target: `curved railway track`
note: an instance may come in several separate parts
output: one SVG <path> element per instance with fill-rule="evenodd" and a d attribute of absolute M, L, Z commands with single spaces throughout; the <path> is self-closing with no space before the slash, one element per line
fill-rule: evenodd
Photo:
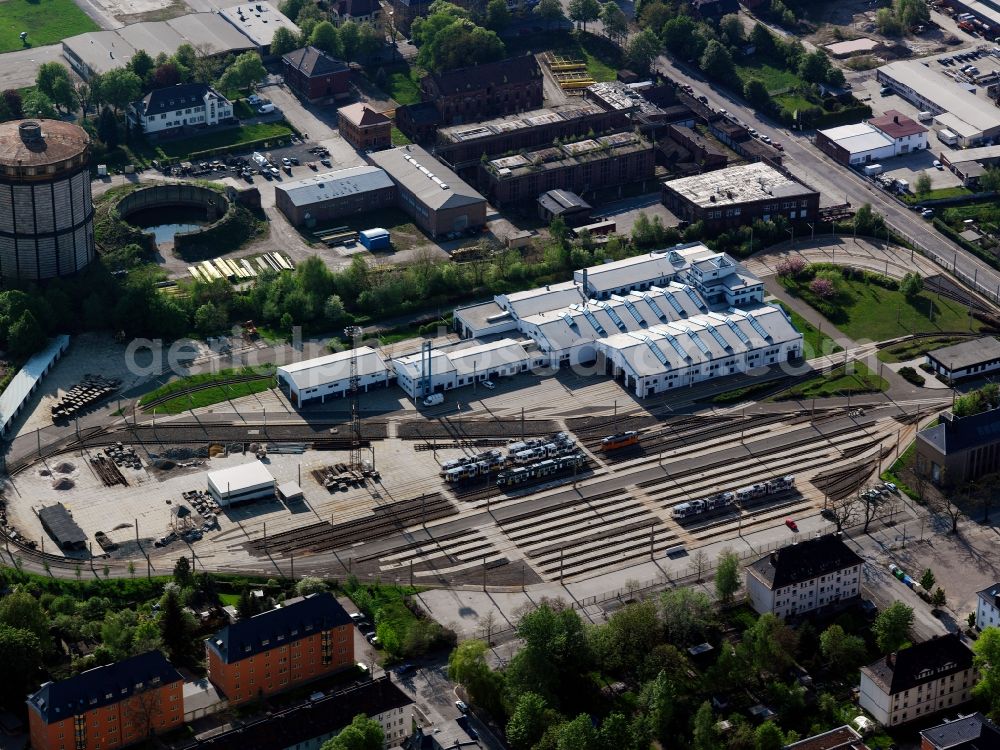
<path fill-rule="evenodd" d="M 144 412 L 169 401 L 213 388 L 233 385 L 264 380 L 275 380 L 275 373 L 265 375 L 253 375 L 237 376 L 220 380 L 210 381 L 174 391 L 138 405 Z"/>

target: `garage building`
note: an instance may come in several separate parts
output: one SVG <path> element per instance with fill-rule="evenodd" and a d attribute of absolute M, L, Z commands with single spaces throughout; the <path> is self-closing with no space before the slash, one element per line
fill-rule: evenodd
<path fill-rule="evenodd" d="M 422 397 L 433 392 L 442 392 L 477 382 L 511 376 L 545 364 L 546 358 L 539 353 L 532 343 L 506 338 L 492 342 L 449 351 L 431 350 L 429 357 L 420 353 L 393 360 L 399 386 L 412 398 Z"/>
<path fill-rule="evenodd" d="M 385 170 L 396 185 L 398 206 L 413 218 L 418 226 L 432 236 L 464 231 L 483 226 L 486 221 L 486 199 L 452 171 L 436 160 L 425 150 L 414 144 L 372 153 L 366 156 L 373 164 Z"/>
<path fill-rule="evenodd" d="M 276 483 L 274 478 L 260 460 L 207 473 L 207 484 L 208 490 L 219 505 L 224 507 L 267 497 L 274 497 Z"/>
<path fill-rule="evenodd" d="M 44 507 L 38 510 L 38 516 L 43 527 L 56 542 L 62 550 L 85 550 L 87 538 L 85 533 L 77 523 L 70 512 L 60 501 L 53 505 Z"/>
<path fill-rule="evenodd" d="M 816 131 L 816 146 L 843 165 L 857 165 L 875 163 L 895 156 L 895 145 L 893 140 L 867 123 L 858 123 Z"/>
<path fill-rule="evenodd" d="M 317 400 L 324 404 L 327 397 L 343 397 L 350 391 L 350 371 L 352 354 L 356 352 L 359 389 L 364 392 L 378 386 L 387 387 L 394 376 L 393 370 L 387 365 L 380 351 L 363 345 L 355 350 L 347 350 L 279 367 L 277 371 L 278 385 L 285 390 L 291 402 L 300 407 Z"/>
<path fill-rule="evenodd" d="M 347 216 L 388 207 L 395 203 L 397 193 L 395 185 L 383 169 L 367 165 L 318 174 L 291 182 L 278 184 L 275 188 L 275 204 L 294 226 L 310 226 Z"/>

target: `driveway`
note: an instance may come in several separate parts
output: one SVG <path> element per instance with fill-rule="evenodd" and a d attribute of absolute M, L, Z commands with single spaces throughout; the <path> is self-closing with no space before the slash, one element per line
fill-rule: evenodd
<path fill-rule="evenodd" d="M 331 105 L 308 105 L 301 102 L 284 84 L 267 86 L 262 92 L 281 110 L 285 117 L 302 135 L 305 140 L 322 144 L 330 150 L 330 158 L 335 167 L 343 168 L 365 164 L 363 159 L 355 149 L 340 136 L 336 128 L 336 109 Z"/>

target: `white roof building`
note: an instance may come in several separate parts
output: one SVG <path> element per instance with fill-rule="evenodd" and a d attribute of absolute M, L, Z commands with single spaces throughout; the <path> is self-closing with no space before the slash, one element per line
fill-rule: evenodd
<path fill-rule="evenodd" d="M 260 460 L 206 473 L 208 490 L 220 506 L 227 506 L 266 497 L 273 497 L 275 489 L 275 480 L 264 464 Z"/>
<path fill-rule="evenodd" d="M 354 350 L 347 350 L 282 366 L 277 369 L 278 383 L 287 393 L 292 403 L 301 406 L 318 399 L 323 404 L 327 397 L 339 397 L 347 395 L 350 389 L 350 373 L 352 352 L 356 352 L 359 389 L 365 393 L 375 386 L 387 387 L 394 376 L 393 370 L 387 364 L 380 351 L 363 345 Z"/>
<path fill-rule="evenodd" d="M 448 350 L 433 349 L 429 358 L 419 353 L 393 360 L 398 384 L 413 399 L 435 392 L 441 392 L 478 382 L 511 376 L 545 364 L 546 358 L 538 354 L 530 341 L 518 341 L 507 337 L 496 341 Z"/>
<path fill-rule="evenodd" d="M 603 357 L 611 363 L 614 377 L 640 398 L 718 377 L 747 372 L 756 368 L 768 367 L 802 355 L 802 334 L 797 331 L 781 308 L 762 305 L 749 310 L 731 309 L 724 313 L 714 312 L 633 332 L 620 333 L 597 342 L 598 360 Z"/>
<path fill-rule="evenodd" d="M 891 158 L 894 154 L 894 141 L 880 131 L 866 123 L 857 123 L 817 131 L 823 137 L 836 144 L 848 154 L 849 163 L 854 164 L 876 162 L 884 158 Z"/>
<path fill-rule="evenodd" d="M 605 300 L 611 293 L 622 294 L 635 289 L 648 289 L 654 285 L 661 286 L 675 278 L 696 259 L 717 255 L 701 243 L 692 243 L 671 249 L 653 251 L 645 254 L 582 269 L 574 272 L 574 281 L 583 286 L 587 296 Z"/>
<path fill-rule="evenodd" d="M 969 147 L 981 141 L 1000 136 L 1000 110 L 989 100 L 966 88 L 962 84 L 923 64 L 918 60 L 893 62 L 877 69 L 877 81 L 889 86 L 920 109 L 933 112 L 935 124 L 953 131 L 959 136 L 961 147 Z"/>
<path fill-rule="evenodd" d="M 268 2 L 255 2 L 236 5 L 219 10 L 220 15 L 254 43 L 259 48 L 265 52 L 269 47 L 274 35 L 278 28 L 287 28 L 296 38 L 301 34 L 301 30 L 286 16 Z"/>

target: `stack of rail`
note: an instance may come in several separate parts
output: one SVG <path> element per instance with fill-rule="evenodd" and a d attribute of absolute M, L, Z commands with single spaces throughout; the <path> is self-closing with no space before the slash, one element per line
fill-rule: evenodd
<path fill-rule="evenodd" d="M 311 472 L 316 481 L 330 492 L 361 486 L 369 476 L 373 476 L 373 472 L 369 470 L 353 470 L 343 463 L 338 463 L 331 466 L 325 466 Z"/>
<path fill-rule="evenodd" d="M 111 487 L 118 485 L 128 486 L 128 483 L 115 462 L 107 457 L 103 453 L 99 453 L 96 458 L 91 458 L 90 461 L 93 467 L 105 486 Z"/>
<path fill-rule="evenodd" d="M 356 242 L 358 237 L 358 232 L 349 228 L 347 225 L 319 231 L 313 233 L 314 237 L 328 246 L 333 246 Z"/>
<path fill-rule="evenodd" d="M 100 401 L 116 390 L 120 385 L 121 381 L 117 379 L 111 379 L 95 375 L 85 375 L 84 379 L 78 384 L 74 386 L 55 404 L 51 407 L 51 411 L 53 420 L 73 418 L 88 406 Z"/>

